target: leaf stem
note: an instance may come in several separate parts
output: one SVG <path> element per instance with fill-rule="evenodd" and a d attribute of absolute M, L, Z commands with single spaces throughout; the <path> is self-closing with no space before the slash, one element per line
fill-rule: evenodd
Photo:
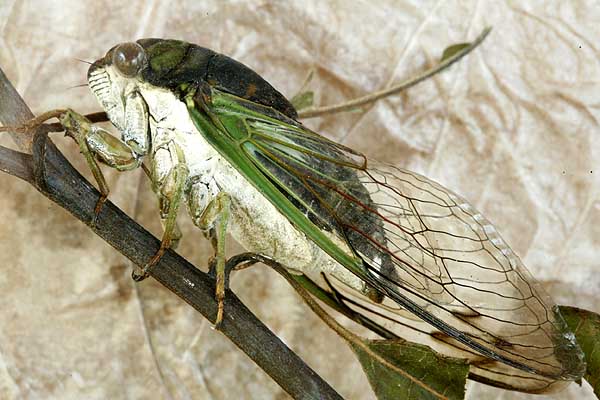
<path fill-rule="evenodd" d="M 442 400 L 447 400 L 448 398 L 437 391 L 390 362 L 369 347 L 366 341 L 342 326 L 316 302 L 308 292 L 281 264 L 269 259 L 262 260 L 262 262 L 276 270 L 281 275 L 282 275 L 301 297 L 311 310 L 327 325 L 335 332 L 353 347 L 357 347 L 375 361 L 405 378 L 429 393 L 436 398 Z M 401 338 L 396 340 L 404 342 Z"/>
<path fill-rule="evenodd" d="M 355 99 L 336 105 L 307 109 L 298 113 L 298 118 L 303 119 L 312 118 L 341 112 L 350 111 L 357 108 L 377 101 L 383 98 L 394 95 L 415 85 L 446 69 L 461 59 L 475 49 L 487 36 L 490 32 L 491 28 L 487 26 L 475 40 L 465 47 L 451 56 L 445 59 L 437 65 L 412 78 L 386 89 Z"/>

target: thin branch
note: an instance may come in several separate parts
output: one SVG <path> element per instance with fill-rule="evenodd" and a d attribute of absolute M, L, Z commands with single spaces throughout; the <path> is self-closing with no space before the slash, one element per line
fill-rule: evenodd
<path fill-rule="evenodd" d="M 33 167 L 33 160 L 31 155 L 0 146 L 0 170 L 22 179 L 32 184 L 34 180 Z"/>
<path fill-rule="evenodd" d="M 34 116 L 14 87 L 10 82 L 0 67 L 0 122 L 4 125 L 16 126 L 32 119 Z M 12 138 L 20 149 L 31 154 L 31 148 L 35 131 L 30 131 L 22 134 L 11 134 Z"/>
<path fill-rule="evenodd" d="M 398 93 L 412 87 L 449 67 L 461 59 L 477 47 L 486 37 L 492 29 L 488 27 L 470 44 L 450 57 L 444 60 L 440 63 L 415 77 L 386 89 L 340 104 L 309 109 L 299 112 L 297 117 L 300 119 L 312 118 L 328 114 L 332 114 L 346 111 L 350 111 L 364 105 L 369 104 L 381 99 Z"/>
<path fill-rule="evenodd" d="M 91 224 L 95 205 L 100 193 L 81 176 L 48 139 L 46 128 L 41 131 L 17 135 L 18 145 L 23 151 L 31 151 L 33 156 L 0 147 L 0 169 L 30 182 L 43 194 L 87 225 L 99 236 L 138 266 L 143 266 L 158 250 L 160 242 L 148 232 L 109 201 L 104 205 L 95 225 Z M 295 399 L 342 399 L 339 395 L 248 310 L 231 291 L 227 291 L 225 303 L 225 314 L 220 330 Z M 156 266 L 149 271 L 150 275 L 197 310 L 209 320 L 214 321 L 217 309 L 214 281 L 173 251 L 168 251 Z M 0 68 L 0 122 L 6 125 L 20 125 L 31 119 L 33 115 Z"/>

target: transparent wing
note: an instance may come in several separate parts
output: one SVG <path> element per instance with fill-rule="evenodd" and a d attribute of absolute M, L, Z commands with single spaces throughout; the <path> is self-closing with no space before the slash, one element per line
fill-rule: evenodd
<path fill-rule="evenodd" d="M 313 283 L 331 293 L 330 300 L 339 304 L 344 315 L 383 338 L 391 340 L 401 338 L 426 345 L 438 352 L 451 357 L 467 359 L 471 366 L 469 378 L 490 385 L 507 389 L 537 393 L 544 393 L 561 390 L 570 380 L 558 380 L 520 370 L 498 361 L 484 357 L 472 349 L 458 342 L 447 335 L 421 320 L 414 317 L 389 299 L 385 299 L 383 303 L 374 303 L 364 296 L 330 276 L 323 277 L 314 276 L 310 277 Z M 350 313 L 343 311 L 349 309 Z"/>
<path fill-rule="evenodd" d="M 425 324 L 396 303 L 388 300 L 381 304 L 374 303 L 331 278 L 332 283 L 347 300 L 347 305 L 362 312 L 402 337 L 415 341 L 415 334 L 424 343 L 445 354 L 470 359 L 473 366 L 472 371 L 480 381 L 527 391 L 546 391 L 560 387 L 553 382 L 562 379 L 578 379 L 582 371 L 582 357 L 560 315 L 554 312 L 553 303 L 489 221 L 463 198 L 421 175 L 391 166 L 371 163 L 359 174 L 362 184 L 369 190 L 372 205 L 359 214 L 371 225 L 374 218 L 384 221 L 385 241 L 377 241 L 361 233 L 362 242 L 370 245 L 361 252 L 374 275 L 387 283 L 397 285 L 393 291 L 409 298 L 421 308 L 496 353 L 517 363 L 506 363 L 502 359 L 485 356 L 460 341 L 443 327 Z M 353 198 L 352 191 L 345 191 L 347 199 Z M 354 233 L 361 230 L 355 226 L 349 227 Z M 361 239 L 350 236 L 352 243 Z M 341 221 L 348 220 L 341 214 Z"/>
<path fill-rule="evenodd" d="M 319 229 L 330 231 L 349 244 L 355 255 L 361 258 L 366 272 L 360 277 L 388 298 L 381 304 L 368 302 L 374 313 L 390 313 L 410 321 L 423 320 L 432 327 L 421 330 L 478 361 L 476 368 L 483 379 L 495 380 L 498 386 L 518 376 L 523 381 L 514 387 L 531 390 L 556 380 L 580 379 L 584 367 L 583 356 L 561 317 L 554 310 L 552 302 L 490 222 L 461 197 L 424 176 L 392 166 L 366 161 L 362 155 L 317 134 L 269 109 L 228 96 L 217 97 L 212 111 L 224 130 L 243 130 L 243 139 L 236 139 L 243 154 Z"/>

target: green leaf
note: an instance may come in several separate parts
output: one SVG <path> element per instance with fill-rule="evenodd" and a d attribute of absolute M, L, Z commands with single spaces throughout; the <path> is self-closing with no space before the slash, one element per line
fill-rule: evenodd
<path fill-rule="evenodd" d="M 465 49 L 471 46 L 471 43 L 467 42 L 463 43 L 461 43 L 452 45 L 446 48 L 444 51 L 440 60 L 440 62 L 442 62 L 452 57 L 464 49 Z"/>
<path fill-rule="evenodd" d="M 307 91 L 299 93 L 293 97 L 290 101 L 291 103 L 297 111 L 308 108 L 312 106 L 314 102 L 314 91 Z"/>
<path fill-rule="evenodd" d="M 357 323 L 388 339 L 384 340 L 372 340 L 361 339 L 352 334 L 352 339 L 345 337 L 347 342 L 355 352 L 365 372 L 378 399 L 464 399 L 466 378 L 469 371 L 468 363 L 464 360 L 442 356 L 426 346 L 402 340 L 374 322 L 349 308 L 344 303 L 339 301 L 336 294 L 324 290 L 307 277 L 294 275 L 292 278 L 311 294 L 326 304 Z"/>
<path fill-rule="evenodd" d="M 562 306 L 558 306 L 561 313 L 568 325 L 575 335 L 578 343 L 585 355 L 587 367 L 585 378 L 593 388 L 597 397 L 600 398 L 600 315 L 592 312 L 574 307 Z"/>
<path fill-rule="evenodd" d="M 469 366 L 466 361 L 440 355 L 426 346 L 401 340 L 362 340 L 360 344 L 349 342 L 360 361 L 378 400 L 397 399 L 413 400 L 430 399 L 464 399 L 466 379 L 469 371 Z"/>

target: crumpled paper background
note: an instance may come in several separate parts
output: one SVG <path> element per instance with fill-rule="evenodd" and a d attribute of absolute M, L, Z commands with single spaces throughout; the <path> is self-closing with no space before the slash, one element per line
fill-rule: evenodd
<path fill-rule="evenodd" d="M 0 5 L 0 64 L 35 113 L 68 106 L 85 113 L 100 109 L 86 88 L 71 88 L 85 82 L 87 66 L 74 58 L 93 61 L 117 43 L 144 37 L 176 37 L 228 54 L 255 69 L 288 97 L 295 94 L 310 69 L 317 71 L 311 85 L 320 104 L 334 104 L 387 86 L 432 66 L 448 45 L 473 39 L 488 25 L 494 31 L 479 49 L 444 73 L 400 95 L 359 111 L 306 121 L 309 126 L 375 158 L 423 173 L 466 197 L 490 219 L 559 304 L 574 305 L 600 313 L 600 48 L 600 8 L 593 2 L 395 1 L 202 1 L 161 2 L 146 0 L 93 2 L 3 0 Z M 0 395 L 1 399 L 283 399 L 286 394 L 203 318 L 151 279 L 136 285 L 129 277 L 131 267 L 126 260 L 72 217 L 17 179 L 0 173 Z M 247 305 L 347 399 L 373 398 L 367 381 L 349 349 L 310 312 L 281 278 L 266 268 L 260 266 L 234 275 L 232 287 Z M 160 231 L 155 200 L 141 171 L 118 173 L 106 169 L 112 201 L 158 235 Z M 210 248 L 185 217 L 180 218 L 185 236 L 179 251 L 198 266 L 205 266 Z M 532 397 L 469 383 L 468 398 L 523 399 Z M 586 384 L 546 398 L 593 399 L 591 388 Z M 80 170 L 87 170 L 73 143 L 56 135 L 56 141 Z M 231 244 L 231 253 L 242 250 Z"/>

